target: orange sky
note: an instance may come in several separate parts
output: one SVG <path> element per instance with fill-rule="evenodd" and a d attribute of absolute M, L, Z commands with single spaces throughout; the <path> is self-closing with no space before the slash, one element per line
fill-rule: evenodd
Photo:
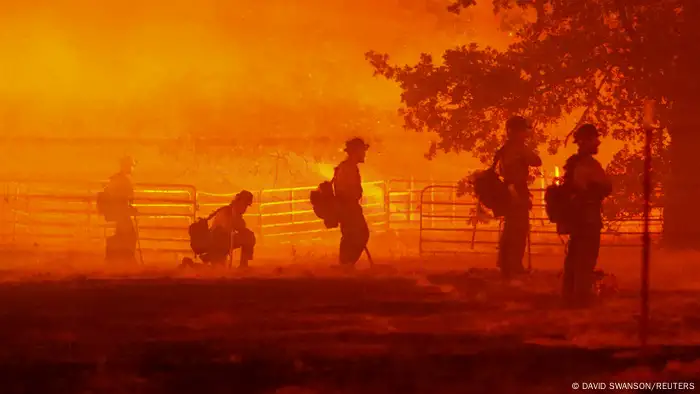
<path fill-rule="evenodd" d="M 369 49 L 390 53 L 396 62 L 414 62 L 422 50 L 439 56 L 445 48 L 471 41 L 503 47 L 510 38 L 500 30 L 488 2 L 458 17 L 446 12 L 441 0 L 296 0 L 273 0 L 262 2 L 228 0 L 120 0 L 28 0 L 6 3 L 0 17 L 0 102 L 0 132 L 4 135 L 112 136 L 169 137 L 181 134 L 198 110 L 225 125 L 227 134 L 255 129 L 256 117 L 245 118 L 248 124 L 229 127 L 238 121 L 236 111 L 243 107 L 265 106 L 261 102 L 275 102 L 298 107 L 317 102 L 352 102 L 392 111 L 399 107 L 399 88 L 388 81 L 374 77 L 363 55 Z M 411 151 L 419 160 L 426 147 L 426 136 L 409 139 L 417 144 Z M 463 157 L 443 159 L 445 163 L 473 161 Z M 294 130 L 294 120 L 290 120 L 289 128 Z"/>
<path fill-rule="evenodd" d="M 495 17 L 486 10 L 471 24 L 447 13 L 437 6 L 432 14 L 426 12 L 425 1 L 326 1 L 318 0 L 249 2 L 212 0 L 192 1 L 116 1 L 58 0 L 14 2 L 3 12 L 0 31 L 3 58 L 0 64 L 0 92 L 5 97 L 24 100 L 23 104 L 43 112 L 45 116 L 57 118 L 69 108 L 84 108 L 85 116 L 105 110 L 104 106 L 153 106 L 163 112 L 169 107 L 176 107 L 180 98 L 204 100 L 214 106 L 227 99 L 275 99 L 292 102 L 301 98 L 348 99 L 366 104 L 396 107 L 398 90 L 373 77 L 363 55 L 366 50 L 373 49 L 390 52 L 400 61 L 412 61 L 423 50 L 439 50 L 463 41 L 467 30 L 489 30 Z"/>

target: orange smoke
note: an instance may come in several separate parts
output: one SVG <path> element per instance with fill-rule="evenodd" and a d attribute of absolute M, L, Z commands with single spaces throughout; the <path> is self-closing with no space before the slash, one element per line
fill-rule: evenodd
<path fill-rule="evenodd" d="M 175 2 L 163 0 L 90 2 L 82 0 L 58 0 L 50 3 L 19 2 L 8 8 L 0 21 L 0 44 L 3 48 L 0 64 L 0 94 L 29 118 L 42 115 L 33 126 L 26 118 L 28 132 L 72 135 L 79 127 L 87 134 L 122 134 L 121 129 L 104 123 L 151 123 L 149 134 L 174 136 L 183 116 L 178 110 L 200 108 L 233 124 L 235 115 L 218 113 L 231 101 L 242 105 L 246 101 L 282 102 L 292 105 L 322 100 L 347 100 L 394 110 L 398 101 L 398 88 L 374 77 L 362 54 L 370 48 L 390 52 L 399 60 L 410 61 L 424 50 L 439 52 L 445 48 L 464 41 L 468 23 L 461 30 L 449 22 L 457 19 L 439 8 L 427 13 L 423 2 L 417 1 L 399 4 L 365 1 L 346 3 L 323 2 L 319 0 L 290 3 L 282 0 L 258 3 L 245 1 L 220 2 L 212 0 Z M 69 118 L 81 125 L 61 125 Z"/>
<path fill-rule="evenodd" d="M 473 40 L 502 47 L 509 39 L 507 33 L 497 32 L 498 23 L 488 4 L 458 16 L 446 12 L 441 1 L 429 3 L 422 0 L 331 2 L 319 0 L 226 1 L 110 0 L 96 2 L 84 0 L 26 1 L 4 3 L 0 19 L 0 120 L 3 137 L 32 136 L 138 139 L 204 135 L 241 141 L 242 145 L 258 139 L 311 134 L 332 135 L 387 133 L 402 135 L 400 118 L 394 114 L 400 99 L 400 88 L 385 80 L 373 77 L 363 53 L 371 49 L 390 53 L 397 62 L 413 63 L 424 50 L 439 57 L 444 49 Z M 68 153 L 58 149 L 50 154 L 65 160 L 53 160 L 52 169 L 63 173 L 83 171 L 88 160 L 101 173 L 109 170 L 128 147 L 103 147 L 95 159 L 88 152 Z M 10 172 L 36 165 L 35 173 L 43 174 L 44 169 L 36 163 L 34 147 L 26 146 L 26 152 L 13 148 Z M 346 108 L 369 108 L 389 117 L 357 124 L 357 115 Z M 425 148 L 423 140 L 414 150 L 418 159 Z M 149 161 L 141 156 L 145 167 Z"/>

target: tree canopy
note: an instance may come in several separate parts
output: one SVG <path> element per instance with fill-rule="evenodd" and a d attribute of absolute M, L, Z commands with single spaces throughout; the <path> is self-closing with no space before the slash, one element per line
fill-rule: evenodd
<path fill-rule="evenodd" d="M 538 144 L 547 143 L 550 153 L 555 153 L 562 143 L 562 138 L 548 134 L 548 130 L 565 116 L 581 113 L 579 123 L 595 123 L 604 134 L 631 144 L 616 155 L 608 169 L 627 187 L 623 193 L 642 191 L 625 173 L 639 164 L 642 156 L 634 146 L 644 138 L 641 128 L 644 101 L 657 101 L 657 119 L 663 127 L 660 135 L 679 133 L 685 116 L 684 111 L 700 80 L 694 70 L 700 62 L 689 50 L 700 36 L 693 23 L 700 7 L 697 0 L 493 0 L 494 11 L 520 9 L 527 17 L 514 33 L 515 41 L 504 52 L 472 44 L 447 49 L 438 63 L 429 54 L 422 54 L 416 65 L 392 65 L 389 55 L 371 51 L 365 55 L 377 74 L 397 83 L 403 88 L 401 113 L 407 130 L 436 133 L 437 137 L 427 156 L 433 158 L 438 152 L 469 151 L 486 162 L 498 147 L 506 118 L 521 113 L 532 120 Z M 662 160 L 668 147 L 668 138 L 657 138 L 655 174 L 668 168 L 668 160 Z M 459 0 L 448 6 L 448 11 L 457 13 L 476 4 L 476 0 Z"/>

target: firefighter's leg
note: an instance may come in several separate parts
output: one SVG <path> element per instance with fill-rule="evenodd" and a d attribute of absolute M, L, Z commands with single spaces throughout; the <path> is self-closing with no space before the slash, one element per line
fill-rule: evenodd
<path fill-rule="evenodd" d="M 504 277 L 509 278 L 524 271 L 522 261 L 527 243 L 527 235 L 529 227 L 529 212 L 526 206 L 516 206 L 509 211 L 504 218 L 504 226 L 499 243 L 499 251 L 498 264 Z"/>
<path fill-rule="evenodd" d="M 596 228 L 586 228 L 580 236 L 580 245 L 576 268 L 576 276 L 575 295 L 576 303 L 582 305 L 587 305 L 592 300 L 595 281 L 595 276 L 594 272 L 599 253 L 600 243 L 600 231 Z"/>
<path fill-rule="evenodd" d="M 529 210 L 527 206 L 519 206 L 514 214 L 513 221 L 514 229 L 510 247 L 512 248 L 511 261 L 511 269 L 514 274 L 524 273 L 523 260 L 527 245 L 527 240 L 529 228 Z"/>
<path fill-rule="evenodd" d="M 562 292 L 565 303 L 571 305 L 575 302 L 575 294 L 577 274 L 578 260 L 580 254 L 581 242 L 581 237 L 572 232 L 567 245 L 567 251 L 564 263 L 562 286 Z"/>
<path fill-rule="evenodd" d="M 136 229 L 135 224 L 130 216 L 125 224 L 125 230 L 128 231 L 125 235 L 125 257 L 127 261 L 137 263 L 136 254 L 138 242 L 138 234 Z"/>
<path fill-rule="evenodd" d="M 237 233 L 234 240 L 234 248 L 241 248 L 239 267 L 243 268 L 248 267 L 248 262 L 253 259 L 254 249 L 256 242 L 255 234 L 251 230 L 247 229 Z"/>
<path fill-rule="evenodd" d="M 108 242 L 108 248 L 113 260 L 119 260 L 123 262 L 135 262 L 135 254 L 137 241 L 136 234 L 132 220 L 129 216 L 125 216 L 118 219 L 115 224 L 115 233 Z"/>
<path fill-rule="evenodd" d="M 106 237 L 105 242 L 105 260 L 108 262 L 113 262 L 118 259 L 118 251 L 117 244 L 118 240 L 115 240 L 115 236 L 114 235 Z"/>
<path fill-rule="evenodd" d="M 343 216 L 340 224 L 341 232 L 341 237 L 339 259 L 341 264 L 350 265 L 355 264 L 361 256 L 366 246 L 369 239 L 369 229 L 361 208 L 358 206 L 347 212 Z"/>
<path fill-rule="evenodd" d="M 211 241 L 210 248 L 208 255 L 209 262 L 213 265 L 221 266 L 225 265 L 230 252 L 230 245 L 231 240 L 228 232 L 219 228 L 215 228 L 211 230 Z"/>
<path fill-rule="evenodd" d="M 506 229 L 509 222 L 507 220 L 507 216 L 503 218 L 503 222 L 501 231 L 498 243 L 498 248 L 497 265 L 504 277 L 507 270 L 506 266 L 508 257 L 507 242 L 507 234 Z"/>

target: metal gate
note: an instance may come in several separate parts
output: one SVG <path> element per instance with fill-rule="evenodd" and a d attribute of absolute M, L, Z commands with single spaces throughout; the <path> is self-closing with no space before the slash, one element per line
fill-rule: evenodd
<path fill-rule="evenodd" d="M 496 219 L 483 209 L 474 198 L 468 195 L 461 197 L 456 196 L 457 186 L 430 185 L 421 190 L 419 207 L 420 221 L 419 250 L 420 254 L 435 254 L 473 252 L 496 252 L 499 238 L 503 223 L 502 219 Z M 555 225 L 549 222 L 544 209 L 544 189 L 533 189 L 533 206 L 530 216 L 530 230 L 528 236 L 528 249 L 534 252 L 561 252 L 566 240 L 558 235 Z M 641 227 L 639 218 L 631 218 L 617 221 L 613 226 L 608 224 L 601 233 L 601 247 L 641 247 Z M 662 224 L 660 217 L 652 218 L 652 237 L 657 240 L 660 236 Z"/>
<path fill-rule="evenodd" d="M 39 248 L 43 250 L 52 249 L 94 250 L 103 248 L 105 238 L 113 229 L 113 224 L 106 223 L 97 212 L 95 196 L 104 187 L 104 183 L 56 182 L 28 182 L 16 181 L 3 183 L 4 197 L 0 206 L 0 232 L 4 245 L 22 249 Z M 141 245 L 144 250 L 173 251 L 183 251 L 189 249 L 187 229 L 196 216 L 196 188 L 190 185 L 136 184 L 134 206 L 140 211 L 137 218 Z"/>
<path fill-rule="evenodd" d="M 495 246 L 498 242 L 501 224 L 501 220 L 490 220 L 486 214 L 480 210 L 478 202 L 469 196 L 457 197 L 457 186 L 430 185 L 424 188 L 420 193 L 419 216 L 419 255 L 430 254 L 459 253 L 468 252 L 486 252 L 493 251 Z"/>

